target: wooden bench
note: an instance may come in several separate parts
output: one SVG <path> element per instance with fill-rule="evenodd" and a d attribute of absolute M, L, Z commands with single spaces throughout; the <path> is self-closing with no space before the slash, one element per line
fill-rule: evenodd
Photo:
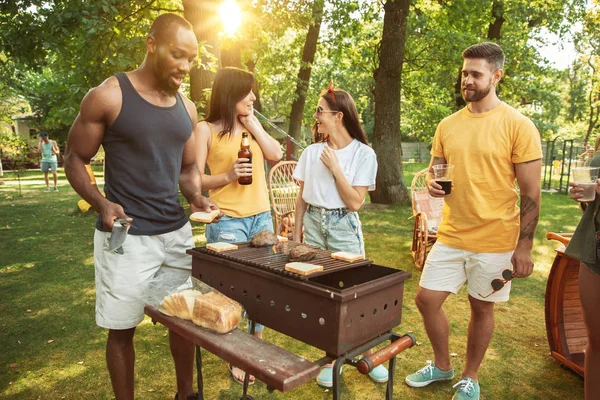
<path fill-rule="evenodd" d="M 151 306 L 145 306 L 145 314 L 166 327 L 192 342 L 196 345 L 196 355 L 198 378 L 198 388 L 201 400 L 203 397 L 203 386 L 201 370 L 201 347 L 220 358 L 245 371 L 266 384 L 268 388 L 286 392 L 316 378 L 320 370 L 319 363 L 309 361 L 272 344 L 257 338 L 237 328 L 226 334 L 218 334 L 179 318 L 167 316 Z M 242 399 L 252 398 L 246 394 L 247 386 L 246 381 Z"/>

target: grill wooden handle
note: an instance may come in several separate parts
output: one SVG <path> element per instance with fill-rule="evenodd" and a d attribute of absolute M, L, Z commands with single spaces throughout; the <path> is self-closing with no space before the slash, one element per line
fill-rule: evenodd
<path fill-rule="evenodd" d="M 372 354 L 359 360 L 356 365 L 357 370 L 361 373 L 365 375 L 372 371 L 377 366 L 397 355 L 399 353 L 413 346 L 417 342 L 413 334 L 407 334 L 383 348 Z"/>
<path fill-rule="evenodd" d="M 548 232 L 546 236 L 548 240 L 556 240 L 560 242 L 564 245 L 566 246 L 569 244 L 570 240 L 573 235 L 573 233 L 560 233 Z"/>

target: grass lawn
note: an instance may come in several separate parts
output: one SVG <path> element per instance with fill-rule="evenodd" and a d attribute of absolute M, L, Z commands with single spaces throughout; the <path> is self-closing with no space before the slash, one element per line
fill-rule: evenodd
<path fill-rule="evenodd" d="M 96 216 L 78 212 L 76 206 L 79 198 L 68 185 L 59 185 L 59 193 L 43 193 L 44 185 L 25 184 L 20 198 L 17 185 L 9 182 L 0 186 L 0 338 L 3 347 L 0 356 L 0 399 L 113 399 L 104 357 L 104 348 L 107 332 L 94 324 L 94 306 L 93 229 Z M 544 194 L 541 215 L 534 250 L 536 268 L 531 278 L 514 281 L 511 301 L 496 306 L 496 331 L 479 373 L 483 399 L 583 399 L 583 380 L 550 357 L 544 321 L 544 294 L 556 244 L 545 240 L 548 231 L 567 232 L 574 230 L 581 214 L 576 204 L 563 194 Z M 412 272 L 413 278 L 406 282 L 402 323 L 395 331 L 402 333 L 414 331 L 419 345 L 399 354 L 395 377 L 394 399 L 451 399 L 453 391 L 450 384 L 434 384 L 422 389 L 408 388 L 403 381 L 405 375 L 412 373 L 432 357 L 432 350 L 413 300 L 420 276 L 413 266 L 410 251 L 413 224 L 410 207 L 383 207 L 367 204 L 361 212 L 367 255 L 377 263 Z M 166 329 L 146 319 L 138 328 L 136 336 L 136 399 L 172 399 L 176 388 Z M 465 289 L 456 296 L 451 296 L 445 306 L 451 325 L 450 347 L 457 373 L 463 368 L 469 310 Z M 225 362 L 204 351 L 205 399 L 240 399 L 242 388 L 230 379 Z M 386 385 L 378 385 L 347 366 L 343 375 L 343 399 L 384 399 Z M 332 393 L 311 382 L 288 393 L 268 393 L 264 384 L 257 382 L 248 392 L 258 399 L 330 399 Z M 312 360 L 322 357 L 322 352 L 267 328 L 264 339 Z M 408 164 L 405 171 L 408 185 L 412 174 L 424 165 Z M 203 225 L 197 224 L 194 229 L 197 245 L 203 244 Z M 44 178 L 40 172 L 26 172 L 25 180 L 36 181 Z M 5 172 L 4 181 L 14 181 L 13 172 Z M 59 180 L 65 182 L 64 173 L 60 169 Z"/>

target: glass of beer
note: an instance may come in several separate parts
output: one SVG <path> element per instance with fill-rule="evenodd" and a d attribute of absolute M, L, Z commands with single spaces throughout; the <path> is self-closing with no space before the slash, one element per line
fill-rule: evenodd
<path fill-rule="evenodd" d="M 445 193 L 447 195 L 451 194 L 452 186 L 453 173 L 454 165 L 452 164 L 438 164 L 433 166 L 434 176 L 434 181 L 441 186 Z"/>
<path fill-rule="evenodd" d="M 589 202 L 594 200 L 596 195 L 596 180 L 598 179 L 600 168 L 596 167 L 573 167 L 572 172 L 573 182 L 579 187 L 583 188 L 583 197 L 577 200 L 583 202 Z"/>

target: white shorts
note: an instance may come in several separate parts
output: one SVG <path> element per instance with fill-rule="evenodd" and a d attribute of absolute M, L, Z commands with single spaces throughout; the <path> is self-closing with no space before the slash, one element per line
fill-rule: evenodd
<path fill-rule="evenodd" d="M 495 253 L 478 253 L 461 250 L 443 244 L 437 241 L 433 246 L 427 258 L 421 277 L 420 286 L 429 290 L 450 292 L 456 294 L 467 280 L 468 294 L 479 300 L 491 302 L 505 302 L 509 300 L 511 281 L 506 282 L 503 288 L 494 293 L 491 283 L 494 279 L 502 279 L 502 272 L 507 269 L 512 270 L 511 259 L 513 252 Z"/>
<path fill-rule="evenodd" d="M 108 244 L 111 233 L 96 230 L 94 237 L 94 254 L 96 293 L 96 325 L 109 329 L 121 330 L 136 327 L 144 318 L 144 292 L 149 282 L 159 274 L 172 281 L 172 286 L 177 287 L 184 283 L 191 274 L 192 256 L 186 254 L 186 250 L 194 247 L 191 226 L 189 222 L 181 228 L 175 231 L 154 236 L 128 235 L 122 247 L 123 254 L 108 251 Z"/>

